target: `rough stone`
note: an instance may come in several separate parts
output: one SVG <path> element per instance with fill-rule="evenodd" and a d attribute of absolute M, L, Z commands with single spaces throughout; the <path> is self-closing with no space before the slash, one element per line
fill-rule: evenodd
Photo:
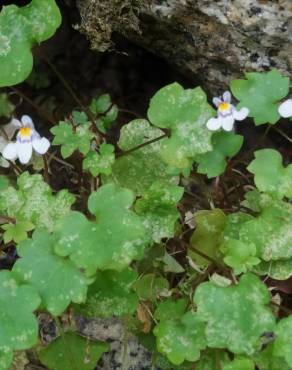
<path fill-rule="evenodd" d="M 132 0 L 77 0 L 82 20 L 79 28 L 89 39 L 93 48 L 99 50 L 104 50 L 112 45 L 110 37 L 113 32 L 120 33 L 135 43 L 164 58 L 171 64 L 192 80 L 199 80 L 203 86 L 212 92 L 225 88 L 230 79 L 240 77 L 244 71 L 264 71 L 273 68 L 278 68 L 288 76 L 292 77 L 292 0 L 150 0 L 146 1 Z M 102 27 L 106 28 L 107 32 L 102 32 Z"/>

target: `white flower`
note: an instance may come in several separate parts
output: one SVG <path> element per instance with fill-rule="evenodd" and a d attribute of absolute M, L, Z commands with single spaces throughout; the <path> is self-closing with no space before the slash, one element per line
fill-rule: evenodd
<path fill-rule="evenodd" d="M 288 99 L 281 104 L 280 105 L 278 109 L 279 114 L 284 118 L 292 117 L 292 99 Z"/>
<path fill-rule="evenodd" d="M 3 157 L 8 160 L 14 160 L 18 158 L 22 164 L 27 164 L 31 158 L 33 148 L 37 153 L 42 155 L 46 153 L 50 146 L 49 140 L 44 137 L 40 137 L 39 133 L 34 129 L 34 125 L 32 120 L 27 114 L 21 117 L 21 121 L 14 119 L 11 121 L 19 130 L 16 137 L 16 141 L 8 143 L 5 147 L 2 152 Z"/>
<path fill-rule="evenodd" d="M 223 99 L 216 97 L 213 98 L 213 103 L 217 108 L 217 118 L 212 118 L 208 120 L 207 124 L 207 128 L 212 131 L 217 130 L 221 128 L 226 131 L 232 131 L 235 120 L 240 121 L 244 120 L 249 114 L 249 109 L 244 107 L 238 111 L 235 106 L 231 104 L 231 94 L 229 91 L 225 91 L 223 95 Z"/>

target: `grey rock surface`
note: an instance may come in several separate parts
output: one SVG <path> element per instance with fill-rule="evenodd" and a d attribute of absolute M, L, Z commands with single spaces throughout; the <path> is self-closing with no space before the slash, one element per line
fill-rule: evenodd
<path fill-rule="evenodd" d="M 135 43 L 164 58 L 171 64 L 191 79 L 199 80 L 203 86 L 211 92 L 225 88 L 231 78 L 242 76 L 243 71 L 261 71 L 277 68 L 284 72 L 288 76 L 292 77 L 292 0 L 286 0 L 143 0 L 77 0 L 78 7 L 82 18 L 79 28 L 91 41 L 92 49 L 103 50 L 112 47 L 111 38 L 112 32 L 120 33 Z"/>

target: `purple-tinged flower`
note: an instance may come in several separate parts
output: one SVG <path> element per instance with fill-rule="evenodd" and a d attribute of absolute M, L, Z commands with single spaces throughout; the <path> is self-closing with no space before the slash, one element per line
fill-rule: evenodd
<path fill-rule="evenodd" d="M 213 103 L 217 108 L 217 118 L 212 118 L 208 120 L 207 124 L 207 128 L 212 131 L 218 130 L 221 128 L 226 131 L 232 131 L 233 127 L 235 121 L 242 121 L 248 116 L 249 112 L 248 108 L 244 107 L 239 110 L 237 110 L 235 106 L 231 104 L 231 94 L 229 91 L 225 91 L 222 98 L 220 97 L 213 97 Z"/>
<path fill-rule="evenodd" d="M 15 160 L 18 158 L 22 164 L 27 164 L 30 160 L 32 156 L 33 148 L 38 154 L 42 155 L 46 153 L 50 146 L 50 143 L 48 139 L 40 136 L 38 132 L 35 130 L 33 122 L 31 118 L 27 115 L 23 115 L 20 121 L 16 119 L 13 119 L 12 122 L 15 126 L 19 128 L 16 138 L 16 142 L 11 142 L 6 145 L 2 152 L 3 157 L 8 160 Z"/>

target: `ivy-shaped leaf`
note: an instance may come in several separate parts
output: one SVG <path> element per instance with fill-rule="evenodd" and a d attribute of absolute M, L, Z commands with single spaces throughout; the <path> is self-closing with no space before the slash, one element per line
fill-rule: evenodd
<path fill-rule="evenodd" d="M 146 274 L 140 278 L 134 283 L 133 287 L 140 299 L 145 300 L 155 301 L 159 296 L 159 295 L 163 293 L 169 289 L 169 281 L 162 277 L 158 277 L 151 273 L 152 274 Z"/>
<path fill-rule="evenodd" d="M 87 124 L 89 121 L 87 116 L 86 113 L 82 111 L 78 111 L 74 110 L 72 113 L 72 117 L 74 124 L 79 125 Z"/>
<path fill-rule="evenodd" d="M 244 223 L 240 228 L 239 235 L 241 241 L 246 245 L 251 244 L 256 245 L 257 256 L 266 261 L 277 260 L 282 259 L 286 260 L 292 257 L 292 236 L 290 224 L 292 216 L 292 205 L 283 201 L 278 201 L 262 209 L 261 213 L 254 219 Z"/>
<path fill-rule="evenodd" d="M 206 95 L 200 87 L 184 90 L 182 86 L 177 83 L 174 83 L 159 90 L 151 99 L 148 114 L 149 120 L 157 127 L 170 129 L 171 133 L 171 137 L 163 141 L 162 156 L 165 162 L 172 166 L 182 169 L 190 168 L 192 161 L 197 155 L 206 153 L 212 150 L 211 138 L 212 132 L 207 129 L 206 124 L 209 118 L 213 116 L 214 111 L 207 101 Z"/>
<path fill-rule="evenodd" d="M 1 319 L 0 342 L 0 350 L 8 353 L 9 349 L 14 350 L 28 349 L 37 343 L 38 335 L 38 325 L 37 320 L 33 313 L 33 311 L 37 309 L 40 303 L 40 298 L 36 291 L 32 286 L 26 285 L 19 285 L 13 273 L 9 271 L 0 271 L 0 305 Z"/>
<path fill-rule="evenodd" d="M 105 133 L 116 120 L 118 115 L 118 109 L 117 105 L 113 104 L 111 100 L 111 98 L 109 94 L 105 94 L 101 95 L 97 98 L 92 99 L 91 103 L 89 108 L 95 116 L 97 116 L 96 124 L 98 128 L 101 132 Z"/>
<path fill-rule="evenodd" d="M 243 143 L 243 136 L 228 132 L 224 131 L 220 131 L 215 133 L 212 137 L 212 144 L 213 148 L 212 151 L 203 154 L 196 157 L 196 162 L 199 164 L 197 169 L 198 173 L 206 174 L 208 178 L 212 178 L 218 176 L 224 172 L 226 167 L 226 158 L 230 158 L 236 155 L 240 149 Z"/>
<path fill-rule="evenodd" d="M 206 259 L 200 255 L 194 250 L 192 250 L 192 247 L 199 251 L 203 253 L 212 259 L 219 261 L 221 260 L 219 251 L 219 247 L 222 241 L 223 235 L 223 231 L 225 227 L 226 223 L 226 215 L 219 209 L 215 209 L 211 210 L 205 210 L 199 211 L 195 213 L 194 218 L 196 224 L 196 228 L 191 238 L 190 242 L 191 246 L 188 252 L 189 256 L 198 264 L 202 266 L 206 266 L 210 264 L 210 260 Z"/>
<path fill-rule="evenodd" d="M 149 241 L 160 242 L 162 238 L 168 238 L 173 236 L 175 223 L 179 217 L 179 213 L 177 209 L 177 205 L 183 194 L 184 188 L 173 185 L 164 184 L 160 182 L 155 182 L 150 187 L 143 195 L 143 197 L 136 202 L 135 207 L 136 213 L 141 216 L 148 235 Z"/>
<path fill-rule="evenodd" d="M 32 0 L 31 3 L 23 7 L 18 7 L 15 5 L 3 6 L 0 15 L 0 64 L 1 68 L 0 81 L 0 87 L 14 85 L 23 81 L 31 72 L 33 64 L 33 59 L 31 51 L 31 47 L 36 44 L 46 40 L 52 36 L 61 23 L 61 14 L 54 0 Z"/>
<path fill-rule="evenodd" d="M 89 287 L 86 304 L 81 306 L 80 308 L 76 307 L 77 312 L 81 312 L 81 314 L 87 317 L 107 317 L 116 316 L 120 317 L 124 315 L 130 315 L 135 312 L 138 302 L 138 298 L 132 288 L 133 283 L 136 281 L 138 274 L 129 268 L 120 272 L 112 270 L 103 271 L 99 271 L 96 276 L 95 282 Z"/>
<path fill-rule="evenodd" d="M 5 231 L 3 235 L 5 245 L 6 244 L 12 240 L 16 243 L 19 243 L 24 240 L 27 239 L 27 232 L 33 230 L 35 225 L 28 221 L 20 221 L 19 223 L 17 220 L 15 224 L 13 223 L 1 225 L 1 228 Z"/>
<path fill-rule="evenodd" d="M 282 157 L 280 153 L 273 149 L 263 149 L 255 152 L 255 158 L 250 164 L 247 169 L 255 175 L 254 181 L 257 187 L 260 191 L 271 193 L 281 198 L 285 196 L 292 199 L 292 164 L 288 165 L 287 167 L 283 167 L 282 163 L 283 161 Z"/>
<path fill-rule="evenodd" d="M 104 352 L 108 351 L 109 347 L 107 343 L 101 342 L 94 342 L 70 332 L 68 332 L 51 342 L 48 347 L 40 351 L 39 354 L 40 359 L 43 364 L 53 370 L 91 370 L 95 368 L 96 364 Z"/>
<path fill-rule="evenodd" d="M 200 355 L 200 351 L 206 347 L 206 341 L 204 333 L 205 325 L 196 313 L 189 311 L 184 314 L 178 319 L 174 319 L 170 318 L 166 320 L 162 320 L 154 329 L 153 332 L 157 339 L 157 347 L 160 352 L 167 356 L 170 361 L 176 365 L 182 364 L 185 360 L 190 361 L 195 361 L 199 359 Z"/>
<path fill-rule="evenodd" d="M 112 166 L 115 160 L 114 148 L 112 145 L 103 143 L 99 148 L 99 154 L 93 151 L 89 152 L 83 162 L 83 168 L 89 171 L 95 177 L 100 174 L 110 175 L 112 171 Z"/>
<path fill-rule="evenodd" d="M 58 126 L 53 127 L 50 131 L 55 135 L 52 145 L 61 145 L 61 154 L 64 159 L 72 155 L 74 151 L 79 150 L 82 154 L 86 155 L 89 151 L 91 142 L 94 137 L 94 135 L 90 128 L 90 123 L 84 123 L 73 128 L 71 124 L 67 122 L 61 121 Z"/>
<path fill-rule="evenodd" d="M 168 173 L 166 164 L 162 161 L 161 154 L 162 143 L 166 139 L 162 139 L 126 155 L 122 156 L 116 160 L 112 168 L 112 174 L 109 179 L 121 186 L 126 187 L 132 190 L 138 195 L 143 194 L 151 185 L 154 181 L 163 181 L 166 183 L 177 184 L 179 180 L 177 176 L 174 176 Z M 137 119 L 122 127 L 118 146 L 124 151 L 129 150 L 146 142 L 159 137 L 165 134 L 160 130 L 152 126 L 145 120 L 141 119 Z"/>
<path fill-rule="evenodd" d="M 15 106 L 14 104 L 10 102 L 9 97 L 7 93 L 1 93 L 0 96 L 0 117 L 3 117 L 10 118 L 15 108 Z M 0 61 L 1 59 L 1 51 L 0 53 Z M 0 39 L 1 41 L 1 37 L 0 35 Z M 1 14 L 0 16 L 1 18 Z"/>
<path fill-rule="evenodd" d="M 255 370 L 255 366 L 254 362 L 250 359 L 245 357 L 237 356 L 233 361 L 223 366 L 222 370 Z"/>
<path fill-rule="evenodd" d="M 274 330 L 274 316 L 267 306 L 270 298 L 268 288 L 254 275 L 249 273 L 242 276 L 238 285 L 225 287 L 220 287 L 211 282 L 206 282 L 199 285 L 195 292 L 194 298 L 194 302 L 197 306 L 197 312 L 200 318 L 206 322 L 206 335 L 208 346 L 214 348 L 226 348 L 236 354 L 244 354 L 251 355 L 258 349 L 261 343 L 261 336 L 266 332 Z"/>
<path fill-rule="evenodd" d="M 130 264 L 133 259 L 141 258 L 145 244 L 145 229 L 140 218 L 135 213 L 130 210 L 134 200 L 134 194 L 128 189 L 118 187 L 113 184 L 108 184 L 99 188 L 96 192 L 91 194 L 88 201 L 88 206 L 91 213 L 96 216 L 96 221 L 92 222 L 88 220 L 82 213 L 74 212 L 59 223 L 59 238 L 54 249 L 60 256 L 70 256 L 70 258 L 79 268 L 83 268 L 89 276 L 94 274 L 98 268 L 103 270 L 108 269 L 122 270 Z"/>
<path fill-rule="evenodd" d="M 186 299 L 182 298 L 177 300 L 168 299 L 158 305 L 154 313 L 154 317 L 156 320 L 163 321 L 170 319 L 168 318 L 175 319 L 180 319 L 180 318 L 186 311 L 188 303 Z"/>
<path fill-rule="evenodd" d="M 292 258 L 285 260 L 280 260 L 267 262 L 263 261 L 259 264 L 255 266 L 254 265 L 253 271 L 258 274 L 261 275 L 267 275 L 272 278 L 278 280 L 285 280 L 291 277 L 292 275 Z"/>
<path fill-rule="evenodd" d="M 292 330 L 292 316 L 283 319 L 278 322 L 275 332 L 276 338 L 274 344 L 274 354 L 279 357 L 284 357 L 286 361 L 290 368 L 292 368 L 292 340 L 291 336 Z"/>
<path fill-rule="evenodd" d="M 86 298 L 87 288 L 87 282 L 84 276 L 70 260 L 58 256 L 53 252 L 54 244 L 54 237 L 45 231 L 36 230 L 33 235 L 33 238 L 20 243 L 17 247 L 18 254 L 21 258 L 16 261 L 13 270 L 22 281 L 35 287 L 39 293 L 42 300 L 42 306 L 46 308 L 52 315 L 56 316 L 61 314 L 71 302 L 80 303 L 84 302 Z"/>
<path fill-rule="evenodd" d="M 254 265 L 258 265 L 261 261 L 257 256 L 256 258 L 257 250 L 255 244 L 249 244 L 241 242 L 240 240 L 230 239 L 219 248 L 225 256 L 224 261 L 227 265 L 233 268 L 235 274 L 239 274 L 247 272 L 249 270 L 251 270 Z"/>
<path fill-rule="evenodd" d="M 0 211 L 5 213 L 10 217 L 14 218 L 19 222 L 23 221 L 32 223 L 37 227 L 44 228 L 52 232 L 57 222 L 70 212 L 71 205 L 74 203 L 74 196 L 66 190 L 62 190 L 55 195 L 53 195 L 50 186 L 44 182 L 41 175 L 31 175 L 26 171 L 19 176 L 17 182 L 18 190 L 11 186 L 0 192 Z"/>
<path fill-rule="evenodd" d="M 256 73 L 258 72 L 245 73 L 246 80 L 232 80 L 230 86 L 233 94 L 240 102 L 237 108 L 246 107 L 249 109 L 249 116 L 253 117 L 256 125 L 267 123 L 275 124 L 279 120 L 280 116 L 278 112 L 278 108 L 280 104 L 280 100 L 287 96 L 289 89 L 289 78 L 282 76 L 280 72 L 276 70 L 265 73 Z"/>

